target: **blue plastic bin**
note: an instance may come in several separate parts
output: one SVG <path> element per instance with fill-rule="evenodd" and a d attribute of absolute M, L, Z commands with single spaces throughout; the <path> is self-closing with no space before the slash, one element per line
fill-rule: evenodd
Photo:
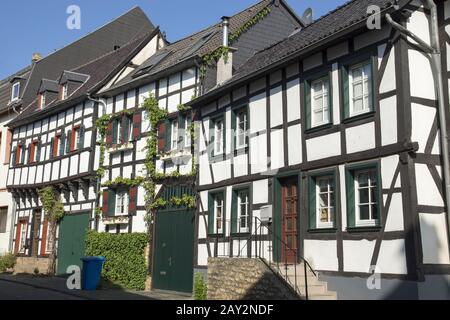
<path fill-rule="evenodd" d="M 96 290 L 100 282 L 101 274 L 102 267 L 106 257 L 99 256 L 97 257 L 85 257 L 81 258 L 83 263 L 82 276 L 82 290 Z"/>

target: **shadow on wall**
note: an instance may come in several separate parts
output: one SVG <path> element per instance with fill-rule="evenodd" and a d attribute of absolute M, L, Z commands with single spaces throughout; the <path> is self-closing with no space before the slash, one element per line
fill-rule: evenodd
<path fill-rule="evenodd" d="M 380 284 L 379 288 L 369 289 L 367 277 L 360 277 L 321 275 L 320 279 L 328 282 L 328 288 L 333 291 L 337 291 L 339 300 L 401 300 L 434 299 L 450 299 L 450 274 L 438 274 L 434 275 L 425 275 L 425 282 L 395 278 L 383 278 L 379 280 Z M 435 239 L 434 243 L 429 240 L 427 246 L 423 249 L 427 251 L 427 256 L 436 257 L 441 245 L 437 240 L 436 233 L 437 233 L 436 227 L 421 220 L 422 233 L 432 236 L 428 239 Z M 397 257 L 405 257 L 405 249 L 403 248 L 397 252 Z M 408 230 L 404 238 L 412 237 L 411 230 Z M 370 281 L 371 285 L 375 282 Z"/>

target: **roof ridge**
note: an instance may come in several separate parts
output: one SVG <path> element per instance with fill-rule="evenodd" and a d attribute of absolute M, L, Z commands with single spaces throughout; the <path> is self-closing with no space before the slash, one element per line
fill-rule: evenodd
<path fill-rule="evenodd" d="M 35 63 L 38 64 L 47 58 L 59 52 L 64 49 L 73 45 L 77 43 L 91 35 L 99 31 L 114 22 L 117 21 L 137 9 L 143 13 L 147 18 L 152 26 L 154 27 L 153 24 L 142 9 L 138 6 L 134 6 L 134 7 L 117 17 L 105 23 L 101 26 L 95 29 L 81 37 L 70 43 L 58 49 L 44 57 L 40 60 Z M 142 26 L 141 31 L 143 27 Z"/>

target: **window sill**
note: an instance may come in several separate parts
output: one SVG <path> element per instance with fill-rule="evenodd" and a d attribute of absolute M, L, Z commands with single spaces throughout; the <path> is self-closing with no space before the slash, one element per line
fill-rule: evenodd
<path fill-rule="evenodd" d="M 360 226 L 348 227 L 346 228 L 347 232 L 351 233 L 364 232 L 378 232 L 381 230 L 381 226 L 377 225 L 373 226 Z"/>
<path fill-rule="evenodd" d="M 374 117 L 375 113 L 375 111 L 369 111 L 367 112 L 352 116 L 349 116 L 349 117 L 342 120 L 342 123 L 349 123 L 355 121 L 372 117 Z"/>
<path fill-rule="evenodd" d="M 103 217 L 102 221 L 104 225 L 122 224 L 128 224 L 129 222 L 129 216 L 127 215 L 116 215 L 118 216 L 107 217 Z"/>
<path fill-rule="evenodd" d="M 337 230 L 337 228 L 333 227 L 326 227 L 328 228 L 323 227 L 325 228 L 320 228 L 308 229 L 307 232 L 310 233 L 335 233 Z"/>
<path fill-rule="evenodd" d="M 180 158 L 191 157 L 192 156 L 191 152 L 186 149 L 182 149 L 184 150 L 179 150 L 169 151 L 168 153 L 160 155 L 160 160 L 165 160 L 176 159 Z"/>
<path fill-rule="evenodd" d="M 126 142 L 128 143 L 120 144 L 114 144 L 108 147 L 107 151 L 111 154 L 113 154 L 119 152 L 133 149 L 133 143 L 131 142 Z"/>
<path fill-rule="evenodd" d="M 309 128 L 304 131 L 305 134 L 313 133 L 319 131 L 331 128 L 333 125 L 333 123 L 332 122 L 328 122 L 330 123 L 323 124 Z"/>

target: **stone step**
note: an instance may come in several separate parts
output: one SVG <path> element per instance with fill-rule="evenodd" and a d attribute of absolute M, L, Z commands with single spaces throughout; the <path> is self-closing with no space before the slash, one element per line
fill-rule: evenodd
<path fill-rule="evenodd" d="M 337 294 L 338 293 L 329 291 L 324 294 L 312 294 L 308 296 L 308 299 L 311 300 L 337 300 Z"/>
<path fill-rule="evenodd" d="M 327 286 L 325 285 L 309 285 L 308 283 L 308 294 L 311 295 L 322 295 L 327 293 Z M 298 288 L 301 294 L 306 294 L 306 289 L 304 285 L 299 285 Z"/>

